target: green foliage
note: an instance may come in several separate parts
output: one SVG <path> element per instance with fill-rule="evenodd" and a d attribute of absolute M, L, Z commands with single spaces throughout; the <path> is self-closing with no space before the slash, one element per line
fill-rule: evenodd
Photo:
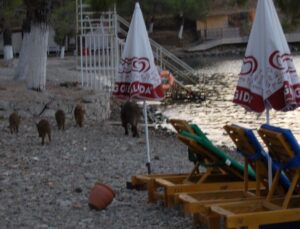
<path fill-rule="evenodd" d="M 207 15 L 209 10 L 208 1 L 210 0 L 165 0 L 167 1 L 171 11 L 172 12 L 181 16 L 188 19 L 193 20 L 201 18 L 205 18 Z"/>
<path fill-rule="evenodd" d="M 171 12 L 170 10 L 170 6 L 168 1 L 154 0 L 144 0 L 140 2 L 141 7 L 143 11 L 143 14 L 147 16 L 154 16 L 163 14 L 167 14 Z"/>
<path fill-rule="evenodd" d="M 53 28 L 55 32 L 55 42 L 60 45 L 64 45 L 65 40 L 66 36 L 67 36 L 71 37 L 75 35 L 76 31 L 75 32 L 76 24 L 76 5 L 74 1 L 67 0 L 62 4 L 61 4 L 54 8 L 53 13 L 52 12 L 50 23 Z"/>
<path fill-rule="evenodd" d="M 275 2 L 277 6 L 281 11 L 284 17 L 283 18 L 283 23 L 282 21 L 283 26 L 287 31 L 291 30 L 300 24 L 300 1 L 298 0 L 275 0 Z"/>
<path fill-rule="evenodd" d="M 23 17 L 22 11 L 22 7 L 21 9 L 22 4 L 22 0 L 0 0 L 0 29 L 2 30 L 6 27 L 15 26 L 20 25 L 22 21 L 22 15 Z"/>
<path fill-rule="evenodd" d="M 232 5 L 245 6 L 248 2 L 250 0 L 231 0 L 230 3 Z"/>
<path fill-rule="evenodd" d="M 135 2 L 132 0 L 125 0 L 121 1 L 117 1 L 116 4 L 118 14 L 124 17 L 127 17 L 132 15 L 134 8 Z M 141 7 L 143 11 L 143 7 L 141 5 Z"/>
<path fill-rule="evenodd" d="M 155 17 L 163 14 L 165 15 L 171 13 L 168 1 L 164 0 L 165 1 L 159 0 L 142 0 L 140 1 L 139 1 L 141 9 L 145 18 L 148 17 Z M 122 16 L 131 16 L 134 10 L 135 2 L 136 1 L 130 0 L 125 0 L 117 2 L 117 12 Z"/>
<path fill-rule="evenodd" d="M 51 13 L 52 7 L 54 2 L 57 2 L 57 0 L 23 0 L 24 3 L 26 8 L 27 14 L 27 19 L 30 19 L 31 22 L 36 23 L 48 23 Z"/>
<path fill-rule="evenodd" d="M 236 0 L 237 4 L 241 6 L 243 6 L 249 1 L 247 0 Z"/>
<path fill-rule="evenodd" d="M 123 2 L 119 0 L 88 0 L 88 2 L 91 6 L 94 11 L 107 11 L 112 9 L 115 3 L 116 4 Z"/>
<path fill-rule="evenodd" d="M 135 2 L 132 0 L 85 0 L 86 2 L 86 3 L 90 4 L 93 11 L 103 12 L 104 11 L 113 10 L 114 5 L 116 5 L 118 14 L 122 15 L 123 16 L 129 16 L 133 13 L 134 5 Z"/>
<path fill-rule="evenodd" d="M 178 15 L 181 11 L 185 16 L 186 18 L 194 20 L 206 16 L 208 12 L 208 0 L 140 0 L 140 5 L 143 13 L 145 17 L 149 16 L 154 17 L 164 14 L 165 15 L 171 15 L 169 14 Z M 133 12 L 134 8 L 135 2 L 134 0 L 88 0 L 89 4 L 91 5 L 93 10 L 98 11 L 105 11 L 113 8 L 114 4 L 116 4 L 118 14 L 122 16 L 131 16 Z"/>

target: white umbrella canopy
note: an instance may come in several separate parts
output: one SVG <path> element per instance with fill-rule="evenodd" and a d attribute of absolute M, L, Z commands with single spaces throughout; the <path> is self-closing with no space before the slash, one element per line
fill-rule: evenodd
<path fill-rule="evenodd" d="M 161 88 L 161 79 L 154 61 L 154 58 L 150 44 L 149 39 L 144 20 L 138 1 L 135 5 L 135 9 L 133 15 L 130 25 L 124 49 L 122 55 L 118 73 L 113 94 L 115 96 L 122 99 L 133 98 L 141 100 L 163 100 L 164 94 Z"/>
<path fill-rule="evenodd" d="M 164 94 L 161 83 L 161 78 L 155 64 L 154 58 L 150 44 L 143 16 L 139 3 L 137 1 L 134 11 L 123 51 L 115 84 L 113 95 L 121 99 L 125 99 L 144 100 L 144 109 L 145 131 L 147 155 L 147 163 L 148 173 L 151 173 L 150 158 L 150 152 L 148 132 L 147 113 L 147 105 L 146 100 L 160 100 L 164 98 Z"/>
<path fill-rule="evenodd" d="M 240 75 L 234 96 L 233 102 L 244 107 L 248 110 L 261 113 L 266 109 L 267 118 L 266 116 L 267 123 L 269 123 L 269 109 L 274 109 L 280 111 L 288 111 L 293 110 L 300 106 L 300 83 L 287 42 L 280 23 L 274 4 L 272 0 L 258 0 L 256 11 L 256 16 L 249 38 L 245 55 L 241 69 Z M 271 159 L 269 157 L 268 165 L 269 183 L 271 187 L 272 179 Z"/>
<path fill-rule="evenodd" d="M 290 111 L 300 106 L 300 83 L 291 55 L 290 50 L 288 45 L 272 0 L 258 0 L 256 12 L 256 17 L 250 35 L 238 83 L 234 97 L 234 103 L 239 104 L 249 110 L 260 113 L 267 109 L 272 109 L 283 111 Z"/>

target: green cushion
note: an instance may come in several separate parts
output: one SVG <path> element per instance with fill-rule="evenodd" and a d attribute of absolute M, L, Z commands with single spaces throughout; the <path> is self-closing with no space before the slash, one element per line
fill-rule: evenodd
<path fill-rule="evenodd" d="M 199 126 L 195 124 L 191 124 L 192 129 L 195 131 L 196 135 L 197 135 L 206 139 L 209 140 L 206 136 L 206 134 L 198 127 Z"/>
<path fill-rule="evenodd" d="M 237 170 L 242 173 L 244 172 L 244 165 L 235 160 L 229 156 L 223 151 L 215 146 L 213 144 L 206 136 L 201 130 L 201 129 L 194 124 L 192 126 L 196 134 L 193 134 L 189 132 L 185 131 L 181 131 L 180 134 L 181 134 L 192 139 L 202 146 L 209 150 L 209 151 L 215 155 L 220 159 L 220 163 L 225 164 Z M 252 166 L 248 166 L 248 172 L 249 176 L 255 179 L 256 176 L 254 170 L 250 167 Z"/>

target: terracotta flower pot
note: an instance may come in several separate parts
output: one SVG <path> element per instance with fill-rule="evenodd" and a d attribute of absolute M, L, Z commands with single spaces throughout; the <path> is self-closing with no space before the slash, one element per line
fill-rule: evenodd
<path fill-rule="evenodd" d="M 107 207 L 112 201 L 115 196 L 115 192 L 109 186 L 102 183 L 97 182 L 91 190 L 90 192 L 89 199 L 89 204 L 90 208 L 98 210 L 101 210 Z"/>

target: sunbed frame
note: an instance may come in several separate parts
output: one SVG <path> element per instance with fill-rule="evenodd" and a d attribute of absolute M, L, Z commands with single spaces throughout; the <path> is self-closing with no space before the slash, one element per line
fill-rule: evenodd
<path fill-rule="evenodd" d="M 170 121 L 178 133 L 176 138 L 187 145 L 189 149 L 199 155 L 198 159 L 195 163 L 191 172 L 186 174 L 164 174 L 142 175 L 132 177 L 132 184 L 136 185 L 139 184 L 147 184 L 149 202 L 155 202 L 159 200 L 163 201 L 166 206 L 172 206 L 176 203 L 175 194 L 185 192 L 209 191 L 222 190 L 243 190 L 246 184 L 251 188 L 256 188 L 256 183 L 252 181 L 245 183 L 243 171 L 239 171 L 227 165 L 221 164 L 219 158 L 204 147 L 199 144 L 188 135 L 194 136 L 200 133 L 195 133 L 200 130 L 195 131 L 186 121 L 180 120 L 172 120 Z M 208 169 L 202 173 L 199 172 L 199 168 L 200 164 L 205 166 Z M 185 135 L 182 134 L 184 131 Z"/>
<path fill-rule="evenodd" d="M 249 190 L 247 186 L 248 182 L 248 172 L 245 170 L 245 186 L 243 190 L 219 191 L 209 192 L 187 193 L 179 194 L 178 198 L 182 204 L 185 214 L 194 216 L 194 222 L 206 224 L 208 229 L 218 229 L 221 227 L 220 220 L 220 216 L 211 211 L 210 207 L 214 204 L 230 202 L 234 202 L 253 199 L 258 199 L 266 195 L 268 186 L 267 180 L 268 176 L 267 163 L 263 159 L 262 148 L 258 141 L 251 130 L 235 125 L 227 125 L 223 127 L 237 147 L 237 151 L 243 155 L 245 159 L 245 168 L 250 164 L 256 168 L 256 190 Z M 284 194 L 284 187 L 281 186 L 277 194 Z M 246 133 L 252 134 L 249 137 Z"/>
<path fill-rule="evenodd" d="M 211 210 L 216 213 L 225 218 L 224 224 L 226 228 L 242 228 L 246 227 L 250 229 L 258 229 L 261 225 L 300 221 L 300 199 L 299 195 L 292 195 L 298 191 L 297 189 L 298 182 L 300 175 L 300 163 L 292 160 L 299 157 L 300 153 L 297 145 L 296 150 L 293 149 L 291 141 L 282 129 L 274 127 L 264 126 L 266 127 L 260 128 L 258 132 L 267 147 L 271 157 L 278 165 L 278 170 L 277 170 L 270 190 L 266 198 L 259 200 L 235 202 L 236 203 L 225 203 L 213 205 L 211 206 Z M 283 198 L 277 198 L 273 195 L 277 189 L 279 182 L 279 178 L 282 170 L 288 170 L 288 173 L 291 179 L 290 187 Z M 293 161 L 294 162 L 293 166 L 286 166 Z"/>

